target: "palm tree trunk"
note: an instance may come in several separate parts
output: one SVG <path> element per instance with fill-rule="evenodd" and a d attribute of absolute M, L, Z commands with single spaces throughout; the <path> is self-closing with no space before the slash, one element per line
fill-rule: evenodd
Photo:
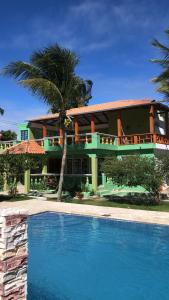
<path fill-rule="evenodd" d="M 64 172 L 66 163 L 67 151 L 67 134 L 64 129 L 63 132 L 63 152 L 61 165 L 60 176 L 58 190 L 57 197 L 57 201 L 60 202 L 62 201 L 62 191 L 64 176 Z"/>

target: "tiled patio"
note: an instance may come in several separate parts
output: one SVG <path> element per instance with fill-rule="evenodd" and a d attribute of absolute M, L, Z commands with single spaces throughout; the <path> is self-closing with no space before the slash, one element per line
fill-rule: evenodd
<path fill-rule="evenodd" d="M 25 200 L 27 201 L 8 202 L 4 202 L 6 201 L 0 203 L 0 209 L 7 208 L 14 208 L 12 207 L 22 208 L 26 209 L 30 215 L 44 212 L 48 211 L 55 212 L 70 213 L 74 214 L 90 216 L 99 217 L 104 217 L 121 220 L 140 222 L 148 223 L 165 225 L 169 225 L 169 212 L 159 212 L 139 210 L 119 208 L 105 207 L 89 205 L 74 204 L 68 203 L 60 203 L 52 201 L 32 200 Z"/>

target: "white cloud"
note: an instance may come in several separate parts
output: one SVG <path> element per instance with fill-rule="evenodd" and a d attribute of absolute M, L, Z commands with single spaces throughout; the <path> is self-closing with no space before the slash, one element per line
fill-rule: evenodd
<path fill-rule="evenodd" d="M 64 13 L 63 18 L 56 18 L 42 15 L 38 15 L 28 21 L 29 26 L 26 32 L 19 32 L 6 41 L 0 41 L 0 48 L 4 48 L 8 47 L 13 48 L 18 48 L 35 49 L 51 43 L 57 42 L 67 47 L 80 51 L 93 51 L 100 50 L 104 48 L 108 48 L 117 43 L 120 45 L 123 39 L 139 39 L 139 32 L 144 31 L 144 35 L 151 34 L 152 36 L 164 28 L 165 28 L 168 18 L 164 11 L 162 18 L 157 18 L 158 8 L 151 1 L 147 2 L 143 0 L 139 2 L 132 0 L 119 1 L 115 3 L 114 1 L 94 1 L 87 0 L 66 7 Z"/>

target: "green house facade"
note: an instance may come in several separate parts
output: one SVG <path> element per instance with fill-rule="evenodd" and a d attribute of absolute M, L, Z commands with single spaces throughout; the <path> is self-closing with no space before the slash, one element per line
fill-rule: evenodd
<path fill-rule="evenodd" d="M 153 156 L 162 151 L 169 151 L 169 145 L 168 107 L 154 100 L 144 99 L 142 100 L 126 100 L 110 102 L 71 109 L 67 111 L 67 116 L 71 118 L 72 122 L 72 126 L 67 130 L 67 144 L 68 152 L 65 172 L 64 187 L 65 190 L 80 190 L 103 194 L 114 188 L 110 178 L 107 178 L 101 171 L 101 164 L 105 157 L 110 157 L 115 156 L 120 157 L 124 155 L 140 155 Z M 25 176 L 25 191 L 28 192 L 31 187 L 37 183 L 43 178 L 54 176 L 57 182 L 59 178 L 63 145 L 63 137 L 59 122 L 59 114 L 49 114 L 47 115 L 30 119 L 18 126 L 18 136 L 17 141 L 0 142 L 0 151 L 3 152 L 7 147 L 9 148 L 15 144 L 17 145 L 26 141 L 35 141 L 43 150 L 46 157 L 45 163 L 42 163 L 38 170 L 28 170 Z"/>

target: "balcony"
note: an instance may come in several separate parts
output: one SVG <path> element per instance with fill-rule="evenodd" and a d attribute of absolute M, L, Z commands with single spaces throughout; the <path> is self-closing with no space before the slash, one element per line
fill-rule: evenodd
<path fill-rule="evenodd" d="M 117 148 L 117 137 L 113 135 L 106 134 L 100 133 L 92 133 L 94 134 L 88 133 L 84 133 L 86 134 L 79 134 L 78 136 L 72 135 L 67 135 L 67 141 L 68 151 L 78 151 L 95 149 L 116 150 Z M 56 137 L 47 137 L 43 139 L 37 140 L 36 140 L 47 152 L 52 151 L 58 151 L 62 149 L 63 142 L 63 138 L 58 136 L 54 136 Z"/>
<path fill-rule="evenodd" d="M 169 140 L 166 136 L 158 134 L 152 134 L 148 133 L 140 134 L 127 135 L 119 137 L 112 135 L 101 133 L 87 133 L 83 134 L 79 134 L 78 136 L 72 135 L 67 135 L 67 146 L 70 153 L 76 152 L 80 152 L 88 150 L 95 150 L 109 150 L 107 151 L 113 150 L 118 151 L 122 146 L 137 145 L 141 145 L 149 144 L 150 147 L 152 143 L 153 144 L 158 144 L 169 145 Z M 55 136 L 53 137 L 48 137 L 41 139 L 36 139 L 36 142 L 42 147 L 43 147 L 46 152 L 53 152 L 57 151 L 58 152 L 62 150 L 63 144 L 63 138 L 59 136 Z M 0 141 L 0 153 L 13 146 L 21 142 L 19 141 Z"/>

